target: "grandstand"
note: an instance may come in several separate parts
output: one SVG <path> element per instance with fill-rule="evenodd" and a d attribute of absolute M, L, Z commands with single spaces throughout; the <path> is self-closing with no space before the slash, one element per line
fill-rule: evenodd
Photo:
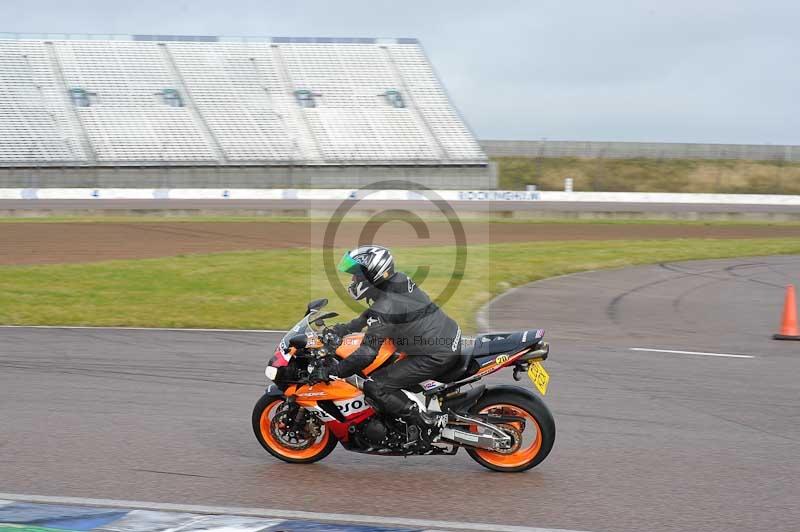
<path fill-rule="evenodd" d="M 494 187 L 497 180 L 484 152 L 450 101 L 419 43 L 414 39 L 262 38 L 181 37 L 140 35 L 67 37 L 0 35 L 0 186 L 138 186 L 191 187 L 356 186 L 386 179 L 408 179 L 436 188 Z"/>

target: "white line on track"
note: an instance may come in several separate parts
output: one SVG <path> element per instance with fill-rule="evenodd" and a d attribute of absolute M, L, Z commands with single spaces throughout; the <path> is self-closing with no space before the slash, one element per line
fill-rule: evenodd
<path fill-rule="evenodd" d="M 352 523 L 358 523 L 413 527 L 417 528 L 505 532 L 579 532 L 568 530 L 467 522 L 442 521 L 349 514 L 319 513 L 315 512 L 251 508 L 191 505 L 134 501 L 51 496 L 0 493 L 0 499 L 4 499 L 22 502 L 50 504 L 82 505 L 131 509 L 185 512 L 203 514 L 247 516 L 271 518 L 300 519 Z"/>
<path fill-rule="evenodd" d="M 634 348 L 628 348 L 632 351 L 654 352 L 661 353 L 683 354 L 703 356 L 751 359 L 756 357 L 749 355 L 720 353 L 700 352 L 690 351 L 644 348 L 632 347 Z"/>
<path fill-rule="evenodd" d="M 161 332 L 165 331 L 172 332 L 224 332 L 247 333 L 276 333 L 285 334 L 286 330 L 276 330 L 266 329 L 262 330 L 256 329 L 221 329 L 199 328 L 160 328 L 138 327 L 89 326 L 55 326 L 33 325 L 0 325 L 0 329 L 4 328 L 19 329 L 49 329 L 80 330 L 99 330 L 122 331 L 146 331 Z"/>

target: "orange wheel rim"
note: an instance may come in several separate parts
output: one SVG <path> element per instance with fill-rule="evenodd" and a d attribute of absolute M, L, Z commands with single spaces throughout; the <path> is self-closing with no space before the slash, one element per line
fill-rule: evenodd
<path fill-rule="evenodd" d="M 535 418 L 528 412 L 514 405 L 498 404 L 481 409 L 480 414 L 485 414 L 491 411 L 501 410 L 503 415 L 517 416 L 525 419 L 524 424 L 534 430 L 533 441 L 525 442 L 525 432 L 521 433 L 522 442 L 518 449 L 509 453 L 496 452 L 484 449 L 475 449 L 476 454 L 488 463 L 499 467 L 510 468 L 521 466 L 531 461 L 541 449 L 542 441 L 541 429 Z M 518 430 L 522 429 L 522 422 L 511 422 L 507 424 L 514 427 Z M 473 425 L 472 430 L 478 429 Z"/>
<path fill-rule="evenodd" d="M 295 449 L 288 447 L 275 436 L 271 429 L 274 413 L 281 403 L 280 401 L 274 401 L 267 406 L 263 411 L 260 418 L 260 431 L 263 438 L 268 445 L 275 451 L 283 456 L 293 459 L 308 459 L 313 457 L 320 453 L 325 448 L 329 441 L 330 435 L 326 427 L 323 425 L 321 434 L 316 441 L 309 446 L 303 449 Z"/>

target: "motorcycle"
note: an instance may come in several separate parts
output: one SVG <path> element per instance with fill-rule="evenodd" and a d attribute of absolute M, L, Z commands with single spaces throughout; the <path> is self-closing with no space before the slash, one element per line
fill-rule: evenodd
<path fill-rule="evenodd" d="M 265 375 L 271 382 L 253 410 L 252 425 L 256 437 L 265 450 L 284 462 L 308 464 L 324 459 L 339 443 L 349 451 L 381 455 L 454 455 L 462 446 L 476 462 L 489 469 L 505 472 L 525 471 L 541 463 L 551 451 L 555 437 L 555 422 L 543 400 L 531 391 L 517 386 L 475 384 L 485 377 L 505 368 L 513 369 L 513 378 L 518 381 L 526 374 L 543 396 L 550 378 L 540 363 L 548 357 L 549 349 L 542 329 L 478 335 L 471 346 L 463 347 L 457 365 L 435 380 L 425 380 L 415 389 L 403 392 L 423 410 L 436 413 L 441 422 L 438 436 L 429 441 L 421 437 L 419 427 L 385 415 L 375 409 L 363 392 L 365 378 L 402 358 L 391 340 L 385 340 L 373 362 L 358 375 L 325 383 L 309 384 L 309 376 L 316 365 L 329 357 L 347 358 L 361 343 L 364 333 L 355 333 L 339 338 L 324 322 L 339 315 L 334 312 L 321 312 L 328 300 L 320 299 L 309 303 L 304 317 L 284 336 L 267 365 Z"/>

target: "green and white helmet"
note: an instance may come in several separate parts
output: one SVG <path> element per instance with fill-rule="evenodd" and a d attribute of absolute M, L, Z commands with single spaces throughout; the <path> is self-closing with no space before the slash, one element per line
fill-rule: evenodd
<path fill-rule="evenodd" d="M 358 300 L 371 296 L 370 289 L 380 284 L 395 273 L 393 256 L 389 250 L 381 246 L 369 245 L 371 246 L 363 246 L 347 252 L 343 256 L 338 266 L 339 271 L 353 275 L 353 279 L 348 288 L 348 292 L 353 299 Z"/>

